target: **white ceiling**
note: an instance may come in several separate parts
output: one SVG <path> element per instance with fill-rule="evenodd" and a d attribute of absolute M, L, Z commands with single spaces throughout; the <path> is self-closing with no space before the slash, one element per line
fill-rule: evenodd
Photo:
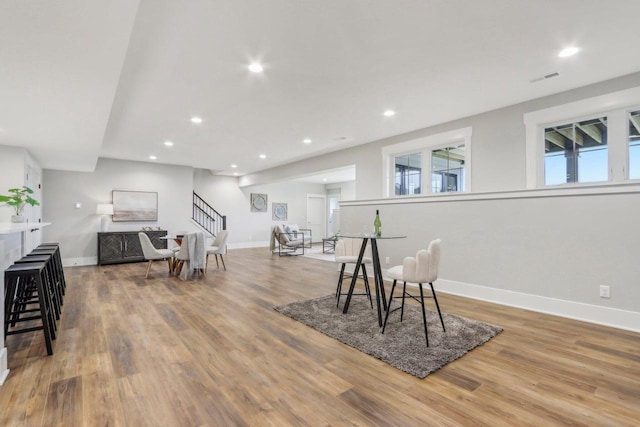
<path fill-rule="evenodd" d="M 99 156 L 144 161 L 153 153 L 159 162 L 205 168 L 225 174 L 249 173 L 607 79 L 640 71 L 640 57 L 629 47 L 640 45 L 637 17 L 640 12 L 639 0 L 381 0 L 162 0 L 8 1 L 0 2 L 0 145 L 26 146 L 44 168 L 92 171 Z M 558 50 L 569 45 L 581 47 L 579 55 L 558 59 Z M 249 73 L 247 65 L 258 60 L 266 67 L 263 74 Z M 530 80 L 558 71 L 559 77 L 534 83 Z M 198 126 L 188 121 L 193 114 L 205 120 Z M 381 114 L 388 108 L 398 112 L 388 119 Z M 172 148 L 163 147 L 165 139 L 175 142 Z M 312 144 L 302 144 L 304 138 L 312 138 Z"/>

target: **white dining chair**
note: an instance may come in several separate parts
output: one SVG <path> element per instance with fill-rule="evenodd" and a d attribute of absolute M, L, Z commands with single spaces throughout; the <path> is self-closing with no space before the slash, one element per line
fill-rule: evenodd
<path fill-rule="evenodd" d="M 217 268 L 219 269 L 218 255 L 219 255 L 223 265 L 224 270 L 226 271 L 226 267 L 223 256 L 227 251 L 228 230 L 220 230 L 216 236 L 211 246 L 207 248 L 206 256 L 205 269 L 208 267 L 208 261 L 209 255 L 214 255 L 216 260 Z"/>
<path fill-rule="evenodd" d="M 428 283 L 431 288 L 432 294 L 441 322 L 444 331 L 446 331 L 433 283 L 438 277 L 438 270 L 441 252 L 441 239 L 431 241 L 426 251 L 423 249 L 418 251 L 415 257 L 406 257 L 403 262 L 403 265 L 391 267 L 387 272 L 387 276 L 393 280 L 390 298 L 388 304 L 382 331 L 384 333 L 390 313 L 399 309 L 401 310 L 400 322 L 402 322 L 404 313 L 405 297 L 409 297 L 417 301 L 421 304 L 426 343 L 429 348 L 428 330 L 424 299 L 431 296 L 424 297 L 423 284 Z M 391 310 L 391 305 L 397 281 L 403 281 L 402 303 L 401 306 Z M 419 297 L 409 294 L 406 290 L 406 283 L 414 283 L 418 284 L 420 295 Z"/>
<path fill-rule="evenodd" d="M 141 246 L 145 260 L 148 260 L 147 271 L 146 269 L 145 279 L 147 278 L 154 260 L 167 259 L 169 267 L 169 273 L 171 274 L 173 270 L 173 262 L 174 252 L 169 249 L 158 249 L 154 247 L 150 239 L 146 233 L 140 232 L 138 234 Z"/>
<path fill-rule="evenodd" d="M 342 286 L 345 275 L 345 271 L 347 264 L 355 266 L 357 262 L 362 245 L 363 239 L 355 238 L 343 238 L 335 242 L 334 254 L 336 263 L 341 264 L 340 274 L 336 290 L 336 304 L 339 305 L 341 295 L 346 295 L 346 293 L 342 293 Z M 373 309 L 372 300 L 366 269 L 366 265 L 372 265 L 371 247 L 367 245 L 362 261 L 361 268 L 365 289 L 365 293 L 354 293 L 351 295 L 367 295 Z M 353 275 L 347 273 L 346 277 L 350 278 L 360 273 L 354 270 Z"/>

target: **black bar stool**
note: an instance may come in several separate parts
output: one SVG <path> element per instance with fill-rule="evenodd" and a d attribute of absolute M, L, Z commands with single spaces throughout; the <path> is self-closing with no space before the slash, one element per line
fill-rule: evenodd
<path fill-rule="evenodd" d="M 30 254 L 14 262 L 14 264 L 25 264 L 37 262 L 46 262 L 45 271 L 47 275 L 47 283 L 56 319 L 60 319 L 62 302 L 62 295 L 61 284 L 57 278 L 54 269 L 54 264 L 52 256 L 45 254 L 41 255 L 37 254 Z"/>
<path fill-rule="evenodd" d="M 46 262 L 36 262 L 23 264 L 14 264 L 5 270 L 5 324 L 4 328 L 5 336 L 39 330 L 44 330 L 45 342 L 48 355 L 53 355 L 52 342 L 56 337 L 56 327 L 51 298 L 48 291 L 46 267 Z M 18 322 L 25 322 L 38 319 L 42 322 L 41 326 L 13 329 Z M 36 303 L 38 308 L 28 308 Z M 28 317 L 20 317 L 27 313 Z M 37 312 L 37 315 L 29 315 Z"/>
<path fill-rule="evenodd" d="M 23 257 L 24 262 L 28 262 L 24 258 L 35 258 L 39 261 L 45 261 L 44 257 L 48 258 L 48 268 L 52 273 L 52 283 L 56 286 L 54 286 L 60 307 L 62 307 L 64 300 L 64 273 L 62 273 L 56 260 L 55 252 L 53 255 L 51 250 L 37 249 Z"/>
<path fill-rule="evenodd" d="M 66 281 L 64 275 L 64 271 L 61 260 L 60 250 L 58 244 L 54 247 L 40 246 L 32 251 L 29 255 L 34 254 L 40 254 L 38 255 L 47 254 L 52 255 L 54 264 L 54 270 L 56 273 L 56 277 L 60 284 L 62 292 L 62 295 L 64 295 L 66 291 Z"/>

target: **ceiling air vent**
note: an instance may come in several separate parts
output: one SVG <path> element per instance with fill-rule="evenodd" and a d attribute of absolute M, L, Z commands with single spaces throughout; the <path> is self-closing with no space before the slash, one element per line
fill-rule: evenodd
<path fill-rule="evenodd" d="M 530 83 L 533 83 L 559 76 L 559 74 L 558 72 L 554 72 L 532 80 L 530 80 Z"/>

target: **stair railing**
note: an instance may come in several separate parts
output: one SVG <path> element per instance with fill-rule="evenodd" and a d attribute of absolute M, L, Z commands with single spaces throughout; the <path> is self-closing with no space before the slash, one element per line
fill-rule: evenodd
<path fill-rule="evenodd" d="M 193 192 L 193 200 L 192 219 L 204 229 L 212 235 L 216 236 L 220 230 L 226 230 L 226 216 L 220 214 L 198 195 L 197 193 Z"/>

